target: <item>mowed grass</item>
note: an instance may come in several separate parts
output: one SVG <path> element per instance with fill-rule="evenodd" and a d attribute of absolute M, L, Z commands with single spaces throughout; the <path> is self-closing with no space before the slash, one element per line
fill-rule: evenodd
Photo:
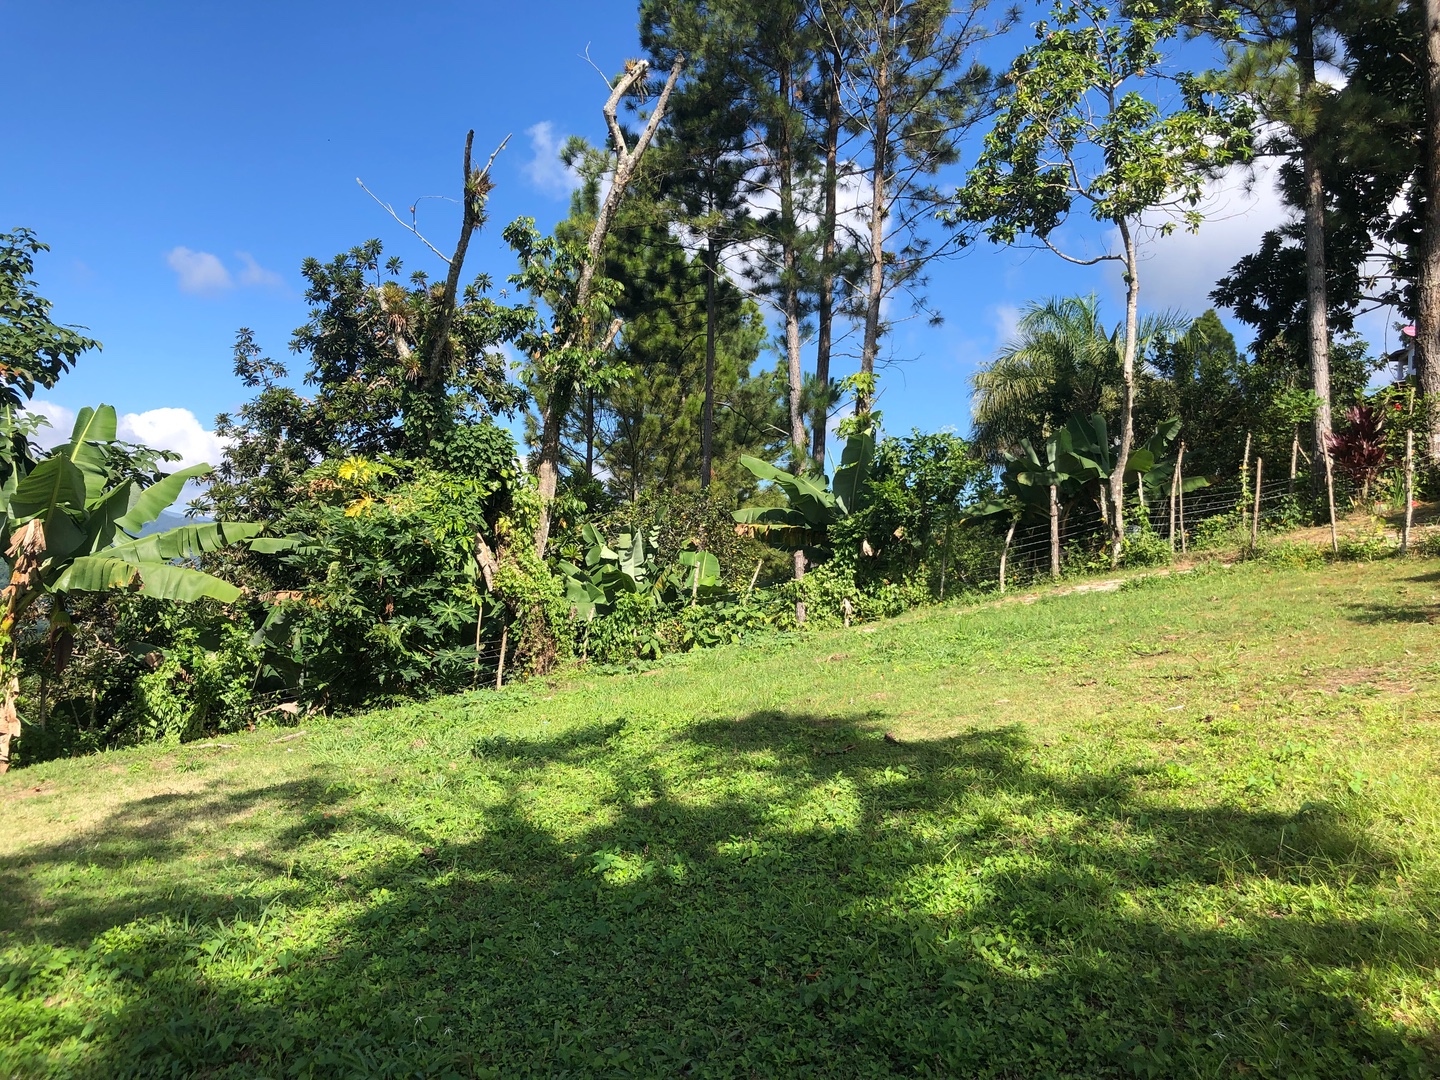
<path fill-rule="evenodd" d="M 1440 649 L 1440 563 L 1414 560 L 1300 571 L 1247 565 L 1028 603 L 934 609 L 892 622 L 692 654 L 640 675 L 584 674 L 281 730 L 40 765 L 0 779 L 0 1074 L 24 1076 L 886 1076 L 1421 1077 L 1440 1069 Z"/>

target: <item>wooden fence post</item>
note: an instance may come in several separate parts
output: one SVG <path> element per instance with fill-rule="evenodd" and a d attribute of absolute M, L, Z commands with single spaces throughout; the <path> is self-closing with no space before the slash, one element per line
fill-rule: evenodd
<path fill-rule="evenodd" d="M 1052 484 L 1049 489 L 1050 530 L 1051 550 L 1051 571 L 1053 579 L 1058 579 L 1060 575 L 1060 553 L 1058 499 L 1058 490 L 1056 485 Z"/>
<path fill-rule="evenodd" d="M 502 624 L 502 636 L 500 642 L 499 657 L 498 661 L 495 687 L 497 691 L 502 688 L 506 650 L 508 641 L 508 624 Z"/>
<path fill-rule="evenodd" d="M 1400 550 L 1402 555 L 1408 553 L 1410 537 L 1413 521 L 1414 436 L 1413 430 L 1407 430 L 1404 495 L 1405 505 Z"/>
<path fill-rule="evenodd" d="M 1249 465 L 1252 441 L 1252 434 L 1247 431 L 1246 440 L 1240 473 L 1242 492 L 1240 504 L 1243 508 L 1244 502 L 1248 501 Z"/>
<path fill-rule="evenodd" d="M 1019 519 L 1018 514 L 1012 521 L 1006 535 L 1001 557 L 999 571 L 999 593 L 1004 596 L 1006 589 L 1006 568 L 1008 553 Z"/>
<path fill-rule="evenodd" d="M 1256 461 L 1254 502 L 1252 519 L 1251 540 L 1251 551 L 1255 550 L 1258 540 L 1258 529 L 1260 514 L 1263 458 L 1257 454 Z"/>
<path fill-rule="evenodd" d="M 1176 539 L 1175 535 L 1176 521 L 1176 503 L 1177 491 L 1180 478 L 1180 463 L 1183 456 L 1183 443 L 1177 456 L 1177 461 L 1172 474 L 1172 480 L 1169 496 L 1169 527 L 1168 531 L 1170 548 L 1173 554 L 1176 549 Z"/>
<path fill-rule="evenodd" d="M 1176 468 L 1177 479 L 1176 483 L 1178 498 L 1178 523 L 1182 554 L 1187 553 L 1188 549 L 1185 526 L 1184 513 L 1184 496 L 1182 466 L 1185 449 L 1185 444 L 1182 440 L 1177 457 Z"/>
<path fill-rule="evenodd" d="M 1338 535 L 1334 494 L 1333 487 L 1333 476 L 1330 453 L 1327 446 L 1324 450 L 1324 459 L 1329 516 L 1332 541 L 1332 553 L 1338 555 Z"/>

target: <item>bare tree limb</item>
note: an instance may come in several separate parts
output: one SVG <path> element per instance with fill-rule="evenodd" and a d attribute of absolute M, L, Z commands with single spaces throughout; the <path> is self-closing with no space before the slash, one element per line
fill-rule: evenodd
<path fill-rule="evenodd" d="M 414 225 L 405 222 L 393 209 L 391 205 L 382 201 L 357 177 L 357 184 L 383 209 L 403 227 L 414 235 L 438 257 L 448 265 L 451 261 L 425 237 L 418 230 Z"/>

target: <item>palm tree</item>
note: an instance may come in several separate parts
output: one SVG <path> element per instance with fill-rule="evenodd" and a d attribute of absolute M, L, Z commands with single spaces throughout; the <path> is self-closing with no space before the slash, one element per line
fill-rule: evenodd
<path fill-rule="evenodd" d="M 981 451 L 997 463 L 1004 453 L 1017 453 L 1023 438 L 1039 443 L 1063 426 L 1071 416 L 1096 414 L 1117 417 L 1123 388 L 1120 348 L 1122 328 L 1107 332 L 1101 321 L 1099 300 L 1093 295 L 1082 297 L 1054 297 L 1027 306 L 1012 337 L 989 365 L 973 375 L 974 442 Z M 1137 353 L 1142 359 L 1154 343 L 1183 325 L 1173 314 L 1143 318 L 1137 342 Z"/>

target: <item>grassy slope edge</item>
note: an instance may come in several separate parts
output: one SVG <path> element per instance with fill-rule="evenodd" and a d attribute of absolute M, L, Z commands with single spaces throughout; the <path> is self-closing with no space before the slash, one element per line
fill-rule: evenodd
<path fill-rule="evenodd" d="M 0 1075 L 543 1075 L 1428 1076 L 1440 1068 L 1440 714 L 1437 563 L 1411 560 L 1300 571 L 1249 565 L 999 607 L 930 609 L 884 624 L 691 654 L 643 675 L 574 677 L 308 725 L 304 736 L 260 731 L 206 746 L 155 747 L 21 769 L 0 781 Z"/>

